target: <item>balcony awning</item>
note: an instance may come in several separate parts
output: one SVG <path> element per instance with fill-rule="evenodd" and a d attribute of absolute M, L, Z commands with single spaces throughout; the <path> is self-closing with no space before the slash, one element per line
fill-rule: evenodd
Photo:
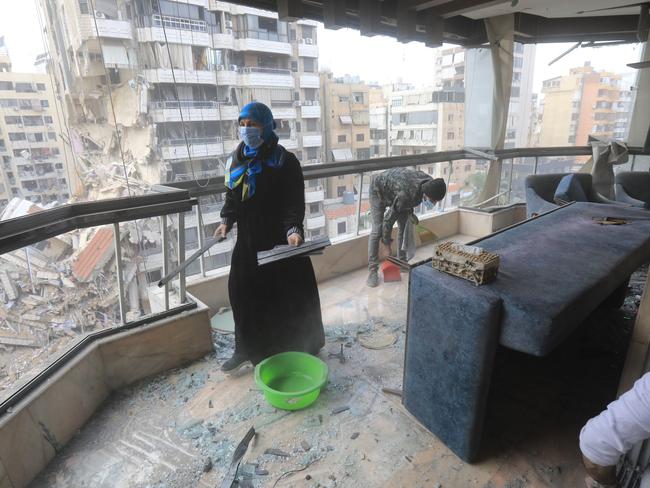
<path fill-rule="evenodd" d="M 119 42 L 110 42 L 104 41 L 102 44 L 102 53 L 105 65 L 109 67 L 128 67 L 130 64 L 126 48 Z"/>
<path fill-rule="evenodd" d="M 352 124 L 352 117 L 349 115 L 340 115 L 339 117 L 341 124 L 349 125 Z"/>
<path fill-rule="evenodd" d="M 344 161 L 348 161 L 353 160 L 353 156 L 351 150 L 352 149 L 347 148 L 343 149 L 332 149 L 332 154 L 335 162 Z"/>

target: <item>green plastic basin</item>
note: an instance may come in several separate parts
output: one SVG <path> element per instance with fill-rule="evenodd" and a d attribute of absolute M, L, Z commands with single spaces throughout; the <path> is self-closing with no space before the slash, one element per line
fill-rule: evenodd
<path fill-rule="evenodd" d="M 285 410 L 299 410 L 312 404 L 318 397 L 322 388 L 326 383 L 328 375 L 328 366 L 316 356 L 301 352 L 286 352 L 269 357 L 255 366 L 255 382 L 262 390 L 267 401 L 274 407 Z"/>

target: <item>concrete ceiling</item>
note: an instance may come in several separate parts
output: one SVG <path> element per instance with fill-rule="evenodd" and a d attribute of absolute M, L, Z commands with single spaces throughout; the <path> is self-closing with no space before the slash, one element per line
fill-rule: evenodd
<path fill-rule="evenodd" d="M 548 18 L 624 15 L 638 15 L 640 11 L 639 2 L 634 0 L 543 0 L 519 0 L 513 7 L 512 0 L 507 0 L 484 8 L 480 8 L 469 11 L 465 15 L 474 19 L 479 19 L 518 12 L 536 15 Z"/>
<path fill-rule="evenodd" d="M 594 41 L 635 42 L 647 38 L 650 21 L 650 3 L 635 3 L 639 0 L 378 0 L 230 0 L 240 4 L 277 11 L 282 19 L 293 20 L 304 18 L 323 22 L 327 28 L 347 27 L 360 30 L 363 35 L 386 35 L 394 37 L 401 41 L 420 41 L 432 46 L 448 43 L 464 45 L 476 45 L 488 42 L 483 19 L 494 16 L 511 13 L 515 15 L 516 40 L 525 43 Z"/>

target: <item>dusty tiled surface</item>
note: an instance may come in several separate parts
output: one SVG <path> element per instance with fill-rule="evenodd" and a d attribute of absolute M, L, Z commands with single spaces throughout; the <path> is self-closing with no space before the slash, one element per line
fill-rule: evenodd
<path fill-rule="evenodd" d="M 330 366 L 330 382 L 317 403 L 307 410 L 291 413 L 277 411 L 267 405 L 255 386 L 250 370 L 234 378 L 225 378 L 217 367 L 229 353 L 230 337 L 217 336 L 217 352 L 185 369 L 173 371 L 126 389 L 114 397 L 58 456 L 33 487 L 219 487 L 235 446 L 252 425 L 259 432 L 244 458 L 244 463 L 257 463 L 268 475 L 254 475 L 241 486 L 272 487 L 281 474 L 310 464 L 308 468 L 277 482 L 278 487 L 475 487 L 490 488 L 539 487 L 580 487 L 583 475 L 577 448 L 577 434 L 581 425 L 613 398 L 635 307 L 634 293 L 621 311 L 600 312 L 549 358 L 540 359 L 500 350 L 486 424 L 483 461 L 473 466 L 463 463 L 405 412 L 398 398 L 381 392 L 381 387 L 401 388 L 406 294 L 406 282 L 389 283 L 372 290 L 366 288 L 364 270 L 322 284 L 321 295 L 328 342 L 321 356 Z M 397 344 L 382 351 L 366 349 L 358 342 L 371 329 L 397 334 Z M 287 459 L 265 454 L 267 448 L 278 448 L 290 455 Z M 346 363 L 329 354 L 340 352 L 342 344 Z M 349 410 L 333 415 L 333 408 L 349 405 Z M 248 464 L 239 470 L 242 477 L 252 469 Z M 204 473 L 206 459 L 210 458 L 213 467 Z"/>

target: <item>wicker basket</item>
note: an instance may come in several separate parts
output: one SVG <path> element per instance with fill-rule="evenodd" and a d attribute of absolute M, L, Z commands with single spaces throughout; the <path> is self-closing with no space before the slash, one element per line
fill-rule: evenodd
<path fill-rule="evenodd" d="M 479 285 L 488 283 L 494 280 L 497 276 L 500 259 L 498 255 L 475 246 L 469 246 L 453 242 L 446 242 L 435 246 L 432 261 L 432 267 L 438 270 L 467 280 Z"/>

